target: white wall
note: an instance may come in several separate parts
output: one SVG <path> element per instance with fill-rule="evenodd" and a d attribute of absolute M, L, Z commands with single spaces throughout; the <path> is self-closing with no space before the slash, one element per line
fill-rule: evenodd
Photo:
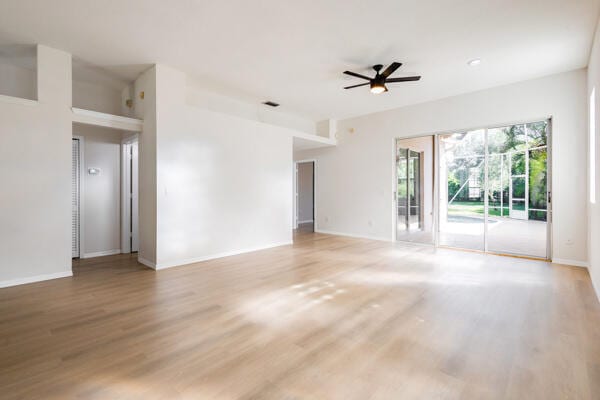
<path fill-rule="evenodd" d="M 327 231 L 391 240 L 393 215 L 392 181 L 394 164 L 393 155 L 394 138 L 453 131 L 514 122 L 535 120 L 549 116 L 553 116 L 553 181 L 554 191 L 553 258 L 587 263 L 586 162 L 587 143 L 586 128 L 586 70 L 579 70 L 561 74 L 374 114 L 338 122 L 338 148 L 313 150 L 294 156 L 302 158 L 318 158 L 317 189 L 318 228 Z"/>
<path fill-rule="evenodd" d="M 109 86 L 83 81 L 73 80 L 73 107 L 117 115 L 121 115 L 122 111 L 121 104 L 121 92 Z"/>
<path fill-rule="evenodd" d="M 314 162 L 298 163 L 298 175 L 297 179 L 298 197 L 298 223 L 313 221 L 313 176 Z"/>
<path fill-rule="evenodd" d="M 287 129 L 186 105 L 186 78 L 184 74 L 159 64 L 156 68 L 157 154 L 157 268 L 167 267 L 249 250 L 290 243 L 292 239 L 292 200 L 290 196 L 292 189 L 292 138 Z"/>
<path fill-rule="evenodd" d="M 205 89 L 196 82 L 188 79 L 186 86 L 186 97 L 187 103 L 191 106 L 242 118 L 297 130 L 309 134 L 317 134 L 317 126 L 315 122 L 309 119 L 294 115 L 285 112 L 285 105 L 275 108 L 260 103 L 243 101 L 215 93 Z"/>
<path fill-rule="evenodd" d="M 0 95 L 10 96 L 28 99 L 37 99 L 36 86 L 36 73 L 35 69 L 26 68 L 4 62 L 6 60 L 0 60 Z"/>
<path fill-rule="evenodd" d="M 156 109 L 156 67 L 152 67 L 140 75 L 133 86 L 134 117 L 144 119 L 143 132 L 139 136 L 139 244 L 138 261 L 155 268 L 156 262 L 156 228 L 157 214 L 156 155 L 157 122 Z M 144 92 L 144 99 L 140 99 L 140 92 Z"/>
<path fill-rule="evenodd" d="M 0 198 L 0 287 L 9 285 L 71 274 L 71 141 L 72 133 L 71 110 L 71 58 L 69 54 L 43 46 L 38 46 L 37 88 L 39 101 L 28 104 L 15 104 L 0 102 L 0 183 L 3 189 Z"/>
<path fill-rule="evenodd" d="M 83 186 L 83 210 L 84 230 L 83 235 L 84 241 L 82 251 L 83 257 L 88 257 L 120 252 L 120 181 L 121 145 L 122 133 L 112 129 L 79 124 L 73 124 L 73 136 L 83 136 L 83 150 L 84 170 L 82 178 Z M 100 173 L 96 175 L 91 175 L 87 172 L 89 168 L 100 168 Z"/>
<path fill-rule="evenodd" d="M 590 126 L 588 134 L 588 170 L 589 178 L 594 181 L 593 185 L 588 178 L 588 196 L 586 197 L 588 204 L 589 234 L 589 271 L 597 294 L 600 300 L 600 24 L 596 32 L 589 63 L 588 70 L 588 90 L 587 94 L 588 102 L 593 91 L 595 94 L 595 101 L 588 103 L 589 114 L 588 117 L 594 119 Z M 596 196 L 592 196 L 591 190 L 594 190 Z M 594 102 L 596 107 L 589 108 Z M 596 198 L 592 203 L 592 197 Z"/>

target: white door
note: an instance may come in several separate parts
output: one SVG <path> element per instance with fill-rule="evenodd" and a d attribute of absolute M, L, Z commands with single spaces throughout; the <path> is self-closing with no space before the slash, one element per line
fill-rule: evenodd
<path fill-rule="evenodd" d="M 72 257 L 75 258 L 80 257 L 80 161 L 80 143 L 79 139 L 72 139 Z"/>
<path fill-rule="evenodd" d="M 139 203 L 138 199 L 139 177 L 138 152 L 138 140 L 122 144 L 122 162 L 123 166 L 122 171 L 122 187 L 121 208 L 122 212 L 121 231 L 121 249 L 122 253 L 139 252 L 139 214 L 138 207 Z"/>
<path fill-rule="evenodd" d="M 131 251 L 135 252 L 139 251 L 139 226 L 138 195 L 138 141 L 131 143 Z"/>

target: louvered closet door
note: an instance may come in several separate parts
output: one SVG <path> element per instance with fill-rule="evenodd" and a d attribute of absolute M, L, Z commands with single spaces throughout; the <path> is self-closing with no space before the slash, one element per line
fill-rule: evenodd
<path fill-rule="evenodd" d="M 79 151 L 80 141 L 77 139 L 73 139 L 72 142 L 72 257 L 75 258 L 80 256 L 80 208 L 79 204 L 80 192 L 80 160 Z"/>

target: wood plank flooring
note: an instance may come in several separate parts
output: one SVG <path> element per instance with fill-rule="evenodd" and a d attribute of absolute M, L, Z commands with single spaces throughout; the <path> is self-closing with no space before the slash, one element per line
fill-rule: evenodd
<path fill-rule="evenodd" d="M 535 261 L 308 233 L 298 234 L 295 244 L 156 272 L 137 264 L 135 256 L 121 255 L 76 261 L 72 277 L 0 290 L 0 399 L 521 399 L 600 399 L 600 307 L 585 269 Z"/>

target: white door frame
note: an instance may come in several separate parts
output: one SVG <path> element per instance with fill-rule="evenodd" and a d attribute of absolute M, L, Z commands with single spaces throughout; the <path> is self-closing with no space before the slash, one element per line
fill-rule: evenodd
<path fill-rule="evenodd" d="M 317 206 L 316 208 L 317 200 L 317 159 L 305 159 L 303 160 L 294 161 L 293 187 L 294 185 L 293 206 L 294 211 L 293 216 L 293 229 L 297 229 L 298 227 L 298 164 L 313 162 L 313 229 L 316 233 L 317 229 Z"/>
<path fill-rule="evenodd" d="M 131 170 L 128 162 L 129 158 L 128 150 L 130 149 L 130 145 L 137 142 L 139 147 L 139 137 L 137 133 L 122 140 L 121 145 L 121 227 L 121 253 L 132 253 L 131 232 L 129 228 L 131 219 L 130 196 L 129 188 L 131 184 Z"/>
<path fill-rule="evenodd" d="M 79 258 L 83 258 L 84 250 L 85 237 L 84 230 L 85 226 L 84 209 L 84 197 L 85 165 L 84 154 L 85 140 L 83 136 L 77 135 L 73 135 L 71 139 L 75 139 L 79 140 L 79 200 Z"/>

